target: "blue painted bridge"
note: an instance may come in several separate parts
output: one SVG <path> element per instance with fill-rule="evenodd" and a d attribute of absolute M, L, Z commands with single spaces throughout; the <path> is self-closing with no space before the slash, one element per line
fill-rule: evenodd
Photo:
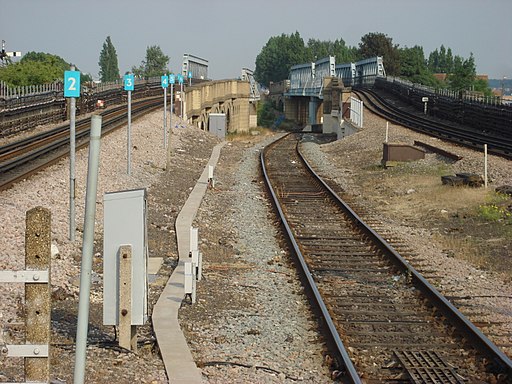
<path fill-rule="evenodd" d="M 341 89 L 356 86 L 372 86 L 376 78 L 386 76 L 382 57 L 375 57 L 351 63 L 336 64 L 333 55 L 314 62 L 296 65 L 291 68 L 289 78 L 283 93 L 284 99 L 284 106 L 286 117 L 303 123 L 313 125 L 323 122 L 323 116 L 319 119 L 320 111 L 323 105 L 324 114 L 332 114 L 332 111 L 342 111 L 343 97 L 340 98 Z M 325 98 L 328 103 L 323 103 Z"/>

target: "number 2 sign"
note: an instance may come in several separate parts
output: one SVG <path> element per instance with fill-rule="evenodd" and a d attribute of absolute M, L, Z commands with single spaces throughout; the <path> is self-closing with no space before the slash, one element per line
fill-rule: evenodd
<path fill-rule="evenodd" d="M 64 71 L 64 97 L 80 97 L 80 71 Z"/>

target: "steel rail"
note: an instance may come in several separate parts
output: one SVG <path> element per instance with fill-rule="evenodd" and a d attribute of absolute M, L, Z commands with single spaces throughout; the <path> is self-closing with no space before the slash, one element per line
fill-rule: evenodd
<path fill-rule="evenodd" d="M 345 203 L 335 192 L 312 168 L 298 148 L 297 149 L 299 156 L 311 174 L 329 193 L 336 202 L 347 214 L 353 218 L 354 223 L 379 245 L 384 252 L 392 257 L 394 264 L 411 277 L 414 285 L 448 320 L 457 330 L 464 334 L 469 343 L 477 350 L 497 364 L 512 378 L 512 360 L 491 341 L 431 284 L 384 239 L 374 230 L 364 222 L 362 218 Z"/>
<path fill-rule="evenodd" d="M 43 145 L 42 140 L 46 138 L 58 137 L 60 134 L 69 136 L 69 123 L 65 124 L 62 124 L 43 132 L 0 146 L 0 163 L 4 161 L 14 152 L 18 150 L 24 150 L 28 151 L 32 148 Z M 105 119 L 120 112 L 126 111 L 126 105 L 119 105 L 100 113 Z M 77 130 L 88 126 L 90 118 L 81 118 L 76 122 Z M 149 99 L 143 99 L 134 104 L 135 108 L 139 104 L 145 103 Z"/>
<path fill-rule="evenodd" d="M 36 148 L 19 157 L 3 162 L 0 166 L 0 190 L 6 190 L 15 183 L 53 164 L 62 158 L 69 155 L 68 144 L 69 146 L 69 125 L 54 128 L 54 134 L 56 134 L 56 139 L 48 144 L 39 147 L 27 140 L 27 146 Z M 124 123 L 127 117 L 125 112 L 126 106 L 121 107 L 117 107 L 111 110 L 102 112 L 101 115 L 109 118 L 104 120 L 102 131 L 102 136 L 110 133 Z M 133 111 L 133 119 L 136 119 L 145 114 L 161 106 L 161 98 L 152 98 L 150 99 L 141 100 Z M 76 138 L 80 140 L 76 149 L 84 148 L 88 143 L 90 118 L 83 118 L 78 122 L 83 128 L 76 132 Z M 16 169 L 27 164 L 29 164 L 43 157 L 44 155 L 49 157 L 40 164 L 36 164 L 18 174 L 15 173 Z M 49 139 L 44 132 L 41 136 L 46 144 Z"/>
<path fill-rule="evenodd" d="M 299 157 L 309 172 L 326 191 L 331 195 L 338 206 L 351 217 L 353 222 L 365 235 L 376 243 L 382 252 L 390 256 L 390 260 L 401 270 L 410 277 L 411 282 L 450 323 L 455 328 L 462 334 L 473 348 L 490 360 L 500 373 L 505 373 L 512 378 L 512 361 L 454 306 L 444 297 L 389 244 L 360 218 L 316 173 L 301 153 L 297 145 L 296 150 Z M 348 375 L 353 382 L 358 382 L 359 378 L 322 299 L 296 240 L 286 218 L 276 193 L 272 187 L 265 163 L 265 156 L 271 145 L 260 154 L 261 164 L 266 184 L 273 199 L 272 203 L 277 210 L 301 268 L 301 273 L 306 279 L 309 286 L 307 287 L 315 301 L 315 306 L 320 309 L 323 318 L 329 330 L 329 343 L 336 348 L 336 357 L 341 366 L 345 368 Z M 278 141 L 271 144 L 276 145 Z"/>
<path fill-rule="evenodd" d="M 416 115 L 402 110 L 385 101 L 379 94 L 367 89 L 354 89 L 353 91 L 359 98 L 368 102 L 367 106 L 371 111 L 384 118 L 394 123 L 399 124 L 422 133 L 426 133 L 444 140 L 448 140 L 477 150 L 483 150 L 484 144 L 488 144 L 488 148 L 489 152 L 507 158 L 512 158 L 512 141 L 504 137 L 485 135 L 480 133 L 474 129 L 462 128 L 445 122 L 435 121 L 426 117 Z"/>
<path fill-rule="evenodd" d="M 352 362 L 326 306 L 310 271 L 298 245 L 295 239 L 292 231 L 286 219 L 278 198 L 269 178 L 265 163 L 265 155 L 270 146 L 267 146 L 260 154 L 260 161 L 266 185 L 272 197 L 272 203 L 277 210 L 282 224 L 288 236 L 288 239 L 292 245 L 296 257 L 301 267 L 301 273 L 307 282 L 307 289 L 311 292 L 315 305 L 320 312 L 328 329 L 329 343 L 334 349 L 335 357 L 340 367 L 344 368 L 350 382 L 355 384 L 359 384 L 363 383 Z M 286 136 L 281 137 L 272 144 L 275 144 L 286 137 Z"/>

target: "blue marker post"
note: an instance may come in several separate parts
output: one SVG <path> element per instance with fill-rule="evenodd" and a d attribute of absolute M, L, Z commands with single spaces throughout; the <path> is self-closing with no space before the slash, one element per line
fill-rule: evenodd
<path fill-rule="evenodd" d="M 180 110 L 180 116 L 182 120 L 184 115 L 183 111 L 184 99 L 183 89 L 184 77 L 182 74 L 178 74 L 177 76 L 179 84 L 180 84 L 180 99 L 181 103 Z"/>
<path fill-rule="evenodd" d="M 134 89 L 134 82 L 135 82 L 133 74 L 125 74 L 124 77 L 124 88 L 128 93 L 127 120 L 128 118 L 127 137 L 127 174 L 131 176 L 131 93 Z"/>
<path fill-rule="evenodd" d="M 189 86 L 191 86 L 192 75 L 192 71 L 190 71 L 188 72 Z"/>
<path fill-rule="evenodd" d="M 161 75 L 161 85 L 164 90 L 164 114 L 163 119 L 164 119 L 163 123 L 164 135 L 164 148 L 167 148 L 167 115 L 166 117 L 167 109 L 167 89 L 169 80 L 167 75 L 163 75 L 162 77 Z"/>
<path fill-rule="evenodd" d="M 80 72 L 75 70 L 75 66 L 71 64 L 70 71 L 64 71 L 64 97 L 70 98 L 70 207 L 69 230 L 69 237 L 71 242 L 75 242 L 75 232 L 76 228 L 75 221 L 75 143 L 76 130 L 75 132 L 76 114 L 76 98 L 80 96 Z"/>
<path fill-rule="evenodd" d="M 172 117 L 174 109 L 174 92 L 175 76 L 174 74 L 170 74 L 169 77 L 169 83 L 171 88 L 170 91 L 170 127 L 169 138 L 172 131 Z"/>

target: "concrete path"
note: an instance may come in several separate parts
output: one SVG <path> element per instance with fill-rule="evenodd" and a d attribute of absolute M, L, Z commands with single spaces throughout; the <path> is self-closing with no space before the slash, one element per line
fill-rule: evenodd
<path fill-rule="evenodd" d="M 221 149 L 227 142 L 222 142 L 214 147 L 209 161 L 178 216 L 175 223 L 177 240 L 179 263 L 173 272 L 153 309 L 152 320 L 155 333 L 170 383 L 189 384 L 204 383 L 201 372 L 197 367 L 194 361 L 185 338 L 181 330 L 178 320 L 178 311 L 184 298 L 184 263 L 189 254 L 190 229 L 208 185 L 208 174 L 209 166 L 215 166 L 219 158 Z"/>

